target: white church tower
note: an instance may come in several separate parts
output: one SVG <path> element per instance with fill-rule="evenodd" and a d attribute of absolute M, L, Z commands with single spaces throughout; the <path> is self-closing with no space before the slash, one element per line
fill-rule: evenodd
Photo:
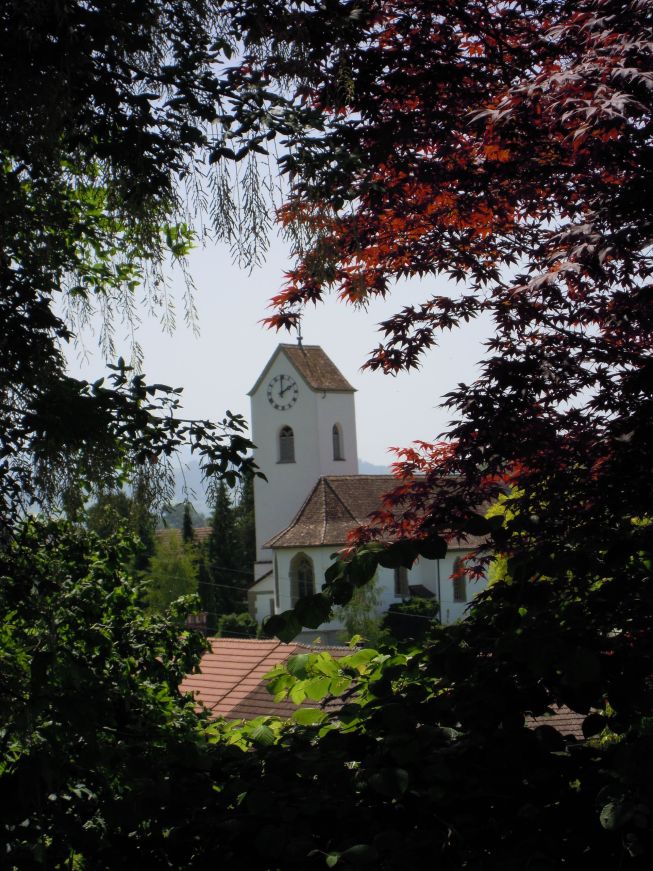
<path fill-rule="evenodd" d="M 254 479 L 257 560 L 254 578 L 260 578 L 271 570 L 272 551 L 263 545 L 288 526 L 310 493 L 321 475 L 358 475 L 354 390 L 320 346 L 279 344 L 250 393 L 251 404 L 252 438 L 256 446 L 254 459 L 268 480 Z"/>

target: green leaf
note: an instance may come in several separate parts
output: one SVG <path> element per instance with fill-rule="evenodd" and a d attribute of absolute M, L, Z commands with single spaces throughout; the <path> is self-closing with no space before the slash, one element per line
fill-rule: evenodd
<path fill-rule="evenodd" d="M 331 853 L 326 856 L 325 862 L 328 868 L 332 868 L 336 866 L 338 862 L 340 857 L 340 853 Z"/>
<path fill-rule="evenodd" d="M 305 687 L 306 696 L 313 701 L 319 701 L 329 694 L 329 688 L 331 683 L 331 679 L 327 677 L 317 677 L 306 682 Z"/>
<path fill-rule="evenodd" d="M 273 731 L 266 725 L 262 724 L 255 727 L 249 732 L 249 736 L 253 742 L 262 746 L 270 746 L 275 743 L 275 736 Z"/>
<path fill-rule="evenodd" d="M 328 593 L 334 605 L 346 605 L 352 598 L 354 590 L 354 586 L 350 582 L 343 579 L 339 579 L 330 587 L 328 587 Z"/>
<path fill-rule="evenodd" d="M 301 708 L 293 713 L 292 718 L 298 725 L 314 725 L 322 723 L 327 716 L 324 711 L 314 708 Z"/>
<path fill-rule="evenodd" d="M 382 553 L 378 556 L 378 564 L 386 568 L 395 568 L 404 567 L 408 569 L 412 568 L 414 562 L 419 554 L 417 542 L 413 541 L 404 540 L 391 545 Z"/>
<path fill-rule="evenodd" d="M 347 565 L 346 572 L 346 579 L 356 587 L 362 586 L 369 582 L 374 576 L 377 569 L 378 561 L 376 554 L 365 551 L 355 555 Z"/>
<path fill-rule="evenodd" d="M 619 829 L 629 822 L 633 815 L 632 807 L 624 802 L 619 800 L 615 800 L 610 802 L 604 806 L 600 813 L 600 823 L 602 827 L 608 831 L 614 831 Z"/>
<path fill-rule="evenodd" d="M 309 628 L 316 628 L 328 620 L 331 614 L 331 603 L 325 595 L 320 593 L 300 599 L 295 606 L 294 610 L 296 615 L 302 626 Z"/>
<path fill-rule="evenodd" d="M 371 845 L 365 844 L 360 844 L 352 846 L 341 854 L 342 858 L 355 865 L 376 865 L 378 858 L 378 853 Z"/>
<path fill-rule="evenodd" d="M 297 654 L 288 658 L 287 665 L 287 671 L 296 678 L 303 679 L 307 678 L 307 672 L 306 668 L 309 662 L 311 654 Z"/>
<path fill-rule="evenodd" d="M 346 566 L 345 562 L 339 559 L 338 559 L 328 567 L 325 573 L 325 580 L 328 584 L 332 584 L 343 577 L 345 572 Z"/>
<path fill-rule="evenodd" d="M 589 738 L 602 732 L 606 726 L 606 718 L 602 715 L 598 713 L 590 713 L 584 720 L 582 726 L 583 734 L 585 738 Z"/>
<path fill-rule="evenodd" d="M 302 630 L 302 626 L 293 610 L 287 610 L 279 614 L 270 616 L 264 622 L 262 627 L 265 634 L 269 636 L 275 636 L 285 643 L 291 642 Z"/>
<path fill-rule="evenodd" d="M 397 797 L 403 794 L 407 790 L 409 782 L 409 776 L 407 771 L 401 768 L 384 768 L 372 775 L 369 780 L 370 786 L 381 794 L 390 797 Z"/>

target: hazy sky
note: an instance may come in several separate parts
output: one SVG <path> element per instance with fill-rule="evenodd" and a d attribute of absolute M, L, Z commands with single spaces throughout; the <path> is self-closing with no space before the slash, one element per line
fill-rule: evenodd
<path fill-rule="evenodd" d="M 195 297 L 201 333 L 197 338 L 183 323 L 181 296 L 183 284 L 179 275 L 172 279 L 179 305 L 179 322 L 173 335 L 166 335 L 155 318 L 145 318 L 138 334 L 145 353 L 144 369 L 149 380 L 184 388 L 183 401 L 186 415 L 219 420 L 226 409 L 249 418 L 249 399 L 246 395 L 279 342 L 295 342 L 295 336 L 268 330 L 259 321 L 268 314 L 268 299 L 282 287 L 284 271 L 291 265 L 284 244 L 274 239 L 265 265 L 249 274 L 233 265 L 225 247 L 200 248 L 191 256 L 191 272 L 197 288 Z M 439 346 L 426 354 L 421 370 L 395 376 L 360 370 L 370 350 L 378 344 L 377 323 L 410 302 L 419 302 L 431 292 L 446 292 L 446 282 L 431 280 L 401 284 L 387 300 L 374 302 L 365 310 L 357 310 L 330 297 L 324 305 L 306 311 L 302 328 L 304 344 L 320 344 L 355 388 L 359 456 L 371 463 L 386 465 L 393 459 L 387 448 L 406 445 L 415 439 L 432 440 L 447 427 L 448 414 L 438 406 L 442 396 L 459 382 L 473 379 L 476 363 L 483 355 L 482 340 L 489 334 L 488 322 L 476 322 L 444 335 Z M 79 349 L 68 351 L 72 372 L 90 380 L 104 373 L 102 359 L 92 337 L 86 336 L 84 345 L 92 355 L 88 361 L 80 358 Z"/>

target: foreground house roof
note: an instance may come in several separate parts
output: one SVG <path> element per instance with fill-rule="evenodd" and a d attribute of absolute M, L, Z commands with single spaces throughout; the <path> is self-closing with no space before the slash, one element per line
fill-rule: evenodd
<path fill-rule="evenodd" d="M 267 542 L 264 547 L 289 547 L 341 546 L 346 543 L 348 533 L 357 526 L 366 523 L 372 513 L 382 508 L 383 496 L 394 489 L 400 483 L 390 475 L 344 475 L 340 476 L 324 476 L 320 478 L 290 525 Z M 468 549 L 480 545 L 485 539 L 469 535 L 465 541 L 454 540 L 449 543 L 450 550 Z"/>
<path fill-rule="evenodd" d="M 266 365 L 249 394 L 255 393 L 259 386 L 265 378 L 272 364 L 282 350 L 310 388 L 316 391 L 337 392 L 355 392 L 355 390 L 342 374 L 320 346 L 310 345 L 304 345 L 280 344 Z"/>
<path fill-rule="evenodd" d="M 347 647 L 322 647 L 297 643 L 285 644 L 275 639 L 244 639 L 210 638 L 211 649 L 203 655 L 200 665 L 200 672 L 186 677 L 180 686 L 181 692 L 191 692 L 199 704 L 208 709 L 213 717 L 222 717 L 232 720 L 246 720 L 261 716 L 274 716 L 289 718 L 298 707 L 287 699 L 276 703 L 262 679 L 265 674 L 294 654 L 327 650 L 336 658 L 353 652 Z M 552 715 L 526 718 L 526 727 L 551 726 L 567 738 L 583 741 L 582 724 L 586 717 L 562 706 L 554 709 Z M 333 702 L 328 708 L 334 708 Z"/>
<path fill-rule="evenodd" d="M 208 640 L 212 648 L 202 656 L 199 673 L 186 676 L 180 687 L 181 691 L 192 693 L 198 703 L 209 710 L 212 716 L 235 720 L 250 719 L 261 716 L 290 717 L 298 706 L 287 700 L 276 702 L 266 687 L 263 676 L 291 656 L 298 653 L 317 652 L 328 649 L 335 657 L 351 653 L 349 648 L 341 647 L 323 648 L 295 643 L 285 644 L 275 639 L 248 639 L 214 638 Z"/>
<path fill-rule="evenodd" d="M 202 527 L 197 527 L 193 529 L 194 541 L 199 543 L 203 543 L 209 539 L 211 535 L 212 529 L 209 525 Z M 171 527 L 164 528 L 155 530 L 155 535 L 159 538 L 164 538 L 167 536 L 181 538 L 182 534 L 181 528 Z"/>

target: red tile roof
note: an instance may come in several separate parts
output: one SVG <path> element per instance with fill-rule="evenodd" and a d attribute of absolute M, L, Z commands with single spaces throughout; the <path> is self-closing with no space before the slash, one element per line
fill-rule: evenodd
<path fill-rule="evenodd" d="M 203 655 L 199 673 L 186 676 L 180 688 L 184 692 L 191 692 L 199 703 L 211 711 L 212 716 L 235 720 L 250 719 L 260 716 L 271 716 L 290 717 L 298 706 L 287 700 L 276 703 L 262 679 L 265 674 L 294 654 L 329 650 L 335 657 L 351 653 L 350 648 L 338 647 L 327 648 L 296 643 L 285 644 L 275 639 L 246 639 L 210 638 L 211 650 Z"/>
<path fill-rule="evenodd" d="M 394 489 L 400 483 L 387 475 L 346 475 L 342 476 L 324 476 L 320 478 L 290 525 L 267 542 L 264 547 L 285 547 L 340 546 L 346 543 L 348 533 L 357 526 L 365 523 L 371 513 L 381 508 L 383 496 Z M 449 550 L 465 550 L 480 545 L 485 539 L 469 535 L 465 541 L 454 540 L 449 543 Z"/>
<path fill-rule="evenodd" d="M 195 542 L 202 543 L 209 539 L 212 531 L 210 526 L 198 527 L 193 530 Z M 182 533 L 181 529 L 174 527 L 168 527 L 166 528 L 158 529 L 155 531 L 155 535 L 160 538 L 168 536 L 175 537 L 181 537 Z"/>
<path fill-rule="evenodd" d="M 534 728 L 545 725 L 553 727 L 564 736 L 572 737 L 580 741 L 585 741 L 582 729 L 582 725 L 586 716 L 573 711 L 565 706 L 561 706 L 553 709 L 553 715 L 547 715 L 536 717 L 527 717 L 526 724 L 529 728 Z"/>
<path fill-rule="evenodd" d="M 199 703 L 211 711 L 212 716 L 235 720 L 252 719 L 259 716 L 275 716 L 289 718 L 298 706 L 287 700 L 275 702 L 262 679 L 266 673 L 295 654 L 327 650 L 337 657 L 349 654 L 351 650 L 345 647 L 323 647 L 297 643 L 285 644 L 275 639 L 244 639 L 210 638 L 211 650 L 203 655 L 200 665 L 200 672 L 186 677 L 180 686 L 181 692 L 191 692 Z M 586 717 L 562 706 L 555 709 L 553 715 L 527 718 L 526 725 L 532 729 L 542 725 L 551 726 L 563 735 L 583 741 L 582 724 Z"/>

